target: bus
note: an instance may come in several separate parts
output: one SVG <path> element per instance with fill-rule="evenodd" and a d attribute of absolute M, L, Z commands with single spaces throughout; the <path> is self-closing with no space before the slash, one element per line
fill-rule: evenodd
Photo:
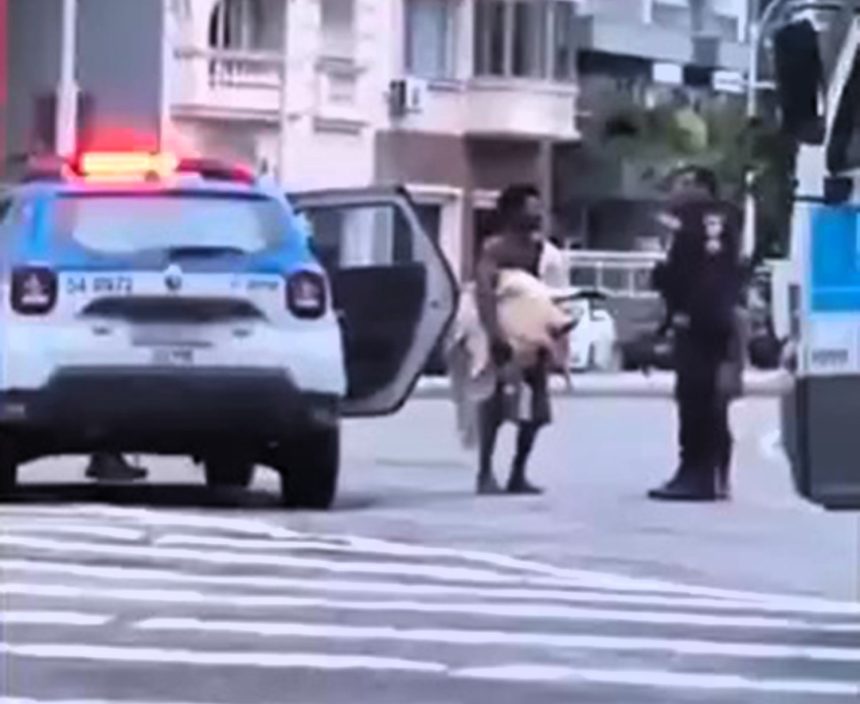
<path fill-rule="evenodd" d="M 860 355 L 860 10 L 855 0 L 798 3 L 785 1 L 771 42 L 783 131 L 795 141 L 797 148 L 794 201 L 788 259 L 778 268 L 774 288 L 777 333 L 789 340 L 785 363 L 792 376 L 790 388 L 782 399 L 782 435 L 796 489 L 803 498 L 828 509 L 860 510 Z"/>

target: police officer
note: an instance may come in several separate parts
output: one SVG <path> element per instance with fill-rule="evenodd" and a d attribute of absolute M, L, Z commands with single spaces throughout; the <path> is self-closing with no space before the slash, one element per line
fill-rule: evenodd
<path fill-rule="evenodd" d="M 741 361 L 738 357 L 737 308 L 741 298 L 744 277 L 739 255 L 741 216 L 737 208 L 719 199 L 716 176 L 708 169 L 692 167 L 677 175 L 672 198 L 665 221 L 674 233 L 666 262 L 654 279 L 664 298 L 675 342 L 676 385 L 675 392 L 679 417 L 680 464 L 674 477 L 648 494 L 654 500 L 711 501 L 728 496 L 728 476 L 732 443 L 728 417 L 729 403 L 739 392 Z"/>

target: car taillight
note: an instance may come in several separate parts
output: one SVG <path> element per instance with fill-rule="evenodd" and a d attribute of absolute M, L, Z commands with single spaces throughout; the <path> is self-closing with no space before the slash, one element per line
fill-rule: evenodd
<path fill-rule="evenodd" d="M 23 315 L 40 315 L 51 311 L 56 304 L 58 292 L 58 282 L 56 274 L 50 269 L 42 267 L 23 267 L 14 269 L 12 274 L 11 297 L 11 303 L 14 311 Z"/>
<path fill-rule="evenodd" d="M 297 318 L 310 319 L 321 317 L 326 310 L 327 300 L 327 295 L 325 279 L 321 275 L 311 272 L 301 272 L 291 276 L 287 282 L 287 304 L 289 309 Z"/>

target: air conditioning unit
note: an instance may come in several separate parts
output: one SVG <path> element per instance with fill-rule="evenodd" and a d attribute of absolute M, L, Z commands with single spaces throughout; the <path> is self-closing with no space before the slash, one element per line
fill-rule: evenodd
<path fill-rule="evenodd" d="M 425 105 L 427 89 L 427 82 L 414 78 L 402 78 L 391 81 L 389 88 L 389 102 L 391 114 L 398 117 L 422 112 Z"/>

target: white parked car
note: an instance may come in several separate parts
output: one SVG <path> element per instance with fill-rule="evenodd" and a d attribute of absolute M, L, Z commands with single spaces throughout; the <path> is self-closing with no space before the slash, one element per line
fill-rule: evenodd
<path fill-rule="evenodd" d="M 573 371 L 583 372 L 590 371 L 617 371 L 620 367 L 620 358 L 616 322 L 606 305 L 608 295 L 596 289 L 579 289 L 568 304 L 580 320 L 570 335 L 569 352 L 569 368 Z"/>

